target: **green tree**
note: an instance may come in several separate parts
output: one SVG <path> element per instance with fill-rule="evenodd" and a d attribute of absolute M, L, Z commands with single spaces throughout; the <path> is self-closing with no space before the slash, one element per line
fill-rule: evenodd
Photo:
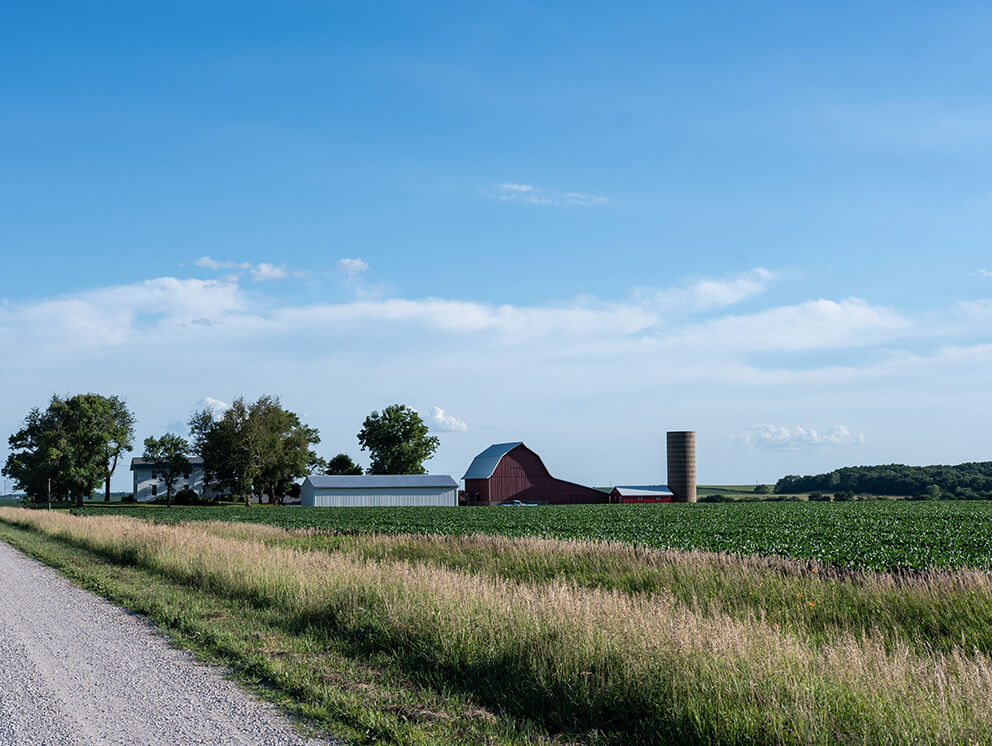
<path fill-rule="evenodd" d="M 195 412 L 189 422 L 195 450 L 204 460 L 205 477 L 249 505 L 252 494 L 268 495 L 271 501 L 280 501 L 292 488 L 293 480 L 306 474 L 319 459 L 309 446 L 320 442 L 317 429 L 302 424 L 296 414 L 282 408 L 277 397 L 263 396 L 249 405 L 241 396 L 219 417 L 208 408 Z"/>
<path fill-rule="evenodd" d="M 89 495 L 106 478 L 112 462 L 112 452 L 119 446 L 121 451 L 129 442 L 117 428 L 111 426 L 107 415 L 112 409 L 109 398 L 94 394 L 82 394 L 64 398 L 53 396 L 46 410 L 32 409 L 25 419 L 23 428 L 9 437 L 10 452 L 2 473 L 13 478 L 19 487 L 35 500 L 50 496 L 60 499 L 74 498 L 77 505 L 81 506 L 84 496 Z"/>
<path fill-rule="evenodd" d="M 104 484 L 105 488 L 104 501 L 110 502 L 110 483 L 111 477 L 117 467 L 119 458 L 123 452 L 129 452 L 133 450 L 133 444 L 135 424 L 135 418 L 123 401 L 116 396 L 109 397 L 97 397 L 101 400 L 97 405 L 103 429 L 107 437 L 104 457 L 106 465 Z"/>
<path fill-rule="evenodd" d="M 324 469 L 324 473 L 330 475 L 361 475 L 363 472 L 362 467 L 355 463 L 348 454 L 339 453 L 328 461 Z"/>
<path fill-rule="evenodd" d="M 282 408 L 277 397 L 263 396 L 249 407 L 248 425 L 253 432 L 253 441 L 259 444 L 260 448 L 256 456 L 258 460 L 258 470 L 254 480 L 254 489 L 260 497 L 268 494 L 270 503 L 282 502 L 283 497 L 289 492 L 296 478 L 306 476 L 312 463 L 318 458 L 310 447 L 320 442 L 318 430 L 302 424 L 297 414 Z"/>
<path fill-rule="evenodd" d="M 368 450 L 372 458 L 367 474 L 425 474 L 423 462 L 431 457 L 439 446 L 439 438 L 428 434 L 428 427 L 417 412 L 401 404 L 394 404 L 383 409 L 381 416 L 376 410 L 367 416 L 357 437 L 363 450 Z"/>
<path fill-rule="evenodd" d="M 144 439 L 144 459 L 156 462 L 156 470 L 166 484 L 167 494 L 166 506 L 171 508 L 173 487 L 180 477 L 188 478 L 192 472 L 189 459 L 190 445 L 183 437 L 173 434 L 167 434 L 158 439 L 151 437 Z"/>

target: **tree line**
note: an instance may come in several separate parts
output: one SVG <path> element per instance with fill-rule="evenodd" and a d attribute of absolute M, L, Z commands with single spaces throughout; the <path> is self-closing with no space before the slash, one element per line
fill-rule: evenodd
<path fill-rule="evenodd" d="M 811 492 L 844 493 L 860 493 L 887 496 L 906 496 L 927 499 L 992 499 L 992 462 L 970 462 L 957 465 L 910 466 L 898 464 L 846 467 L 822 474 L 802 476 L 793 475 L 785 476 L 776 483 L 774 491 L 780 494 Z"/>
<path fill-rule="evenodd" d="M 142 457 L 157 464 L 157 473 L 166 485 L 166 505 L 171 505 L 175 483 L 191 474 L 190 457 L 203 458 L 204 480 L 217 492 L 248 503 L 253 496 L 277 504 L 300 489 L 297 480 L 309 474 L 361 475 L 364 470 L 343 452 L 325 461 L 313 448 L 321 442 L 317 428 L 303 424 L 297 414 L 282 407 L 278 397 L 264 394 L 252 403 L 238 396 L 228 408 L 219 413 L 207 407 L 193 413 L 188 422 L 190 440 L 172 432 L 145 439 Z M 110 479 L 124 453 L 133 451 L 136 419 L 121 398 L 90 393 L 63 397 L 53 395 L 46 409 L 31 408 L 20 430 L 8 438 L 10 453 L 0 473 L 10 477 L 32 502 L 73 500 L 78 505 L 103 482 L 105 501 L 110 501 Z M 416 411 L 399 403 L 368 414 L 357 437 L 361 448 L 370 454 L 369 474 L 426 474 L 423 463 L 432 456 L 440 444 Z"/>

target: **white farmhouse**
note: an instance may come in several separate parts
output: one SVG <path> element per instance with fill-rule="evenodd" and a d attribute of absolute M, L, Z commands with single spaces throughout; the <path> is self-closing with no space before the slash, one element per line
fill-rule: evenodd
<path fill-rule="evenodd" d="M 163 463 L 142 458 L 132 458 L 130 469 L 133 473 L 133 494 L 137 502 L 147 502 L 166 495 L 166 486 L 164 481 L 161 477 Z M 188 458 L 190 466 L 190 474 L 188 478 L 181 475 L 173 485 L 173 494 L 185 488 L 191 489 L 202 497 L 210 498 L 216 495 L 211 486 L 204 484 L 204 477 L 203 458 Z"/>
<path fill-rule="evenodd" d="M 310 507 L 379 506 L 458 506 L 458 483 L 449 475 L 373 475 L 353 476 L 331 475 L 311 475 L 304 480 L 301 490 L 301 501 L 303 506 Z"/>

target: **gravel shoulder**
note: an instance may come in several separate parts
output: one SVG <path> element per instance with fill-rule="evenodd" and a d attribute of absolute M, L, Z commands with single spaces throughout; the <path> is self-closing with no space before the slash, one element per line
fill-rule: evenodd
<path fill-rule="evenodd" d="M 172 648 L 147 620 L 115 606 L 72 584 L 52 570 L 0 541 L 0 746 L 36 744 L 179 746 L 183 744 L 311 746 L 336 742 L 303 739 L 275 707 L 260 702 L 225 678 L 223 669 L 198 663 L 188 652 Z"/>

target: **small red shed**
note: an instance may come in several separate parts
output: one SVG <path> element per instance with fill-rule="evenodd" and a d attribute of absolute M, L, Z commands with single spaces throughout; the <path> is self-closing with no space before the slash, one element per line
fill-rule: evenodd
<path fill-rule="evenodd" d="M 615 486 L 610 494 L 610 502 L 623 504 L 634 503 L 672 503 L 673 493 L 666 485 L 648 485 L 646 486 Z"/>

